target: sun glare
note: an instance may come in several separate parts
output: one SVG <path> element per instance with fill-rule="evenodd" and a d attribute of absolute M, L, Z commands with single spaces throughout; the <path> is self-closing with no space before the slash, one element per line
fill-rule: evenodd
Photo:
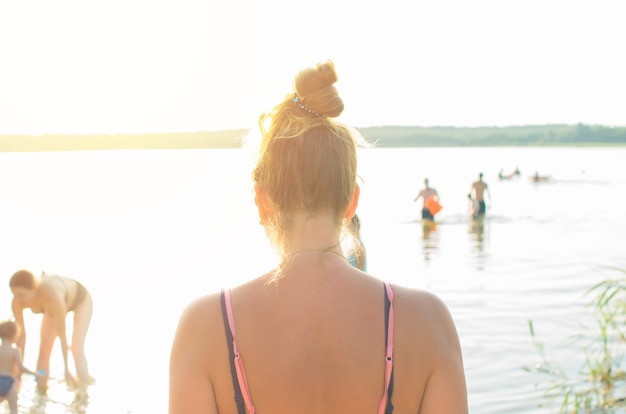
<path fill-rule="evenodd" d="M 465 126 L 543 123 L 582 123 L 624 124 L 618 99 L 626 93 L 626 84 L 621 80 L 626 64 L 619 53 L 625 30 L 611 0 L 582 4 L 560 1 L 547 4 L 535 1 L 514 4 L 488 0 L 471 4 L 454 0 L 414 4 L 401 0 L 378 4 L 323 0 L 312 6 L 286 0 L 238 1 L 215 4 L 200 0 L 178 3 L 112 1 L 100 5 L 62 0 L 54 3 L 6 2 L 0 3 L 0 118 L 0 134 L 189 132 L 251 127 L 259 116 L 290 91 L 293 75 L 304 67 L 329 58 L 336 62 L 339 76 L 338 87 L 346 103 L 345 122 L 360 126 L 397 125 L 444 125 Z"/>

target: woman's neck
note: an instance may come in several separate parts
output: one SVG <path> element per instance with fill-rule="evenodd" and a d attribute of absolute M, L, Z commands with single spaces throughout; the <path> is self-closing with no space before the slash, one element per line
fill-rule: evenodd
<path fill-rule="evenodd" d="M 287 260 L 288 259 L 295 256 L 306 254 L 326 254 L 326 253 L 330 254 L 334 254 L 344 257 L 343 253 L 338 242 L 336 245 L 325 248 L 320 248 L 306 249 L 294 251 L 286 255 Z"/>
<path fill-rule="evenodd" d="M 329 217 L 323 216 L 321 217 L 314 217 L 304 218 L 298 221 L 292 228 L 291 237 L 288 237 L 284 252 L 286 257 L 298 254 L 304 252 L 336 252 L 341 253 L 340 240 L 340 230 L 333 219 Z"/>

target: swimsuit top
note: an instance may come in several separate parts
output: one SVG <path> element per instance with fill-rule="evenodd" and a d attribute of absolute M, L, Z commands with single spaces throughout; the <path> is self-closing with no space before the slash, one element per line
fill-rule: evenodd
<path fill-rule="evenodd" d="M 255 408 L 252 403 L 246 375 L 241 357 L 239 353 L 235 337 L 235 327 L 230 294 L 230 291 L 223 289 L 221 293 L 221 300 L 222 312 L 224 323 L 230 358 L 231 372 L 235 394 L 234 398 L 237 405 L 239 414 L 246 414 L 246 409 L 249 414 L 255 414 Z M 386 344 L 385 367 L 385 385 L 383 395 L 378 410 L 378 414 L 391 414 L 393 411 L 393 406 L 391 400 L 393 389 L 393 293 L 389 283 L 385 281 L 385 330 Z"/>

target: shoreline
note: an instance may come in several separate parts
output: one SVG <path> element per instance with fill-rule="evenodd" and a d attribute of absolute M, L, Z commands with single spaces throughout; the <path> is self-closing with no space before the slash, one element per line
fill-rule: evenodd
<path fill-rule="evenodd" d="M 626 128 L 610 128 L 598 126 L 589 126 L 580 124 L 575 126 L 567 125 L 558 125 L 466 128 L 456 127 L 408 127 L 392 126 L 355 128 L 375 148 L 498 147 L 626 147 Z M 97 150 L 158 149 L 231 149 L 242 148 L 250 129 L 231 129 L 218 131 L 128 134 L 49 134 L 38 135 L 18 134 L 0 134 L 0 152 L 88 151 Z"/>

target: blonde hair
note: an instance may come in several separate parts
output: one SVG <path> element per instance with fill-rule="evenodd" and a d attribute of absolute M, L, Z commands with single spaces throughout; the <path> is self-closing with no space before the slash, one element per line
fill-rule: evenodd
<path fill-rule="evenodd" d="M 288 252 L 289 239 L 293 231 L 293 220 L 298 217 L 313 217 L 319 215 L 328 215 L 334 218 L 338 229 L 343 225 L 343 217 L 350 203 L 356 187 L 357 164 L 356 150 L 357 144 L 365 142 L 356 131 L 332 118 L 340 116 L 345 106 L 334 85 L 338 81 L 333 62 L 328 61 L 303 70 L 297 74 L 293 83 L 294 92 L 288 95 L 269 112 L 261 115 L 259 121 L 261 140 L 258 159 L 253 171 L 253 180 L 263 189 L 272 205 L 272 215 L 264 225 L 270 241 L 277 252 L 284 258 Z"/>

